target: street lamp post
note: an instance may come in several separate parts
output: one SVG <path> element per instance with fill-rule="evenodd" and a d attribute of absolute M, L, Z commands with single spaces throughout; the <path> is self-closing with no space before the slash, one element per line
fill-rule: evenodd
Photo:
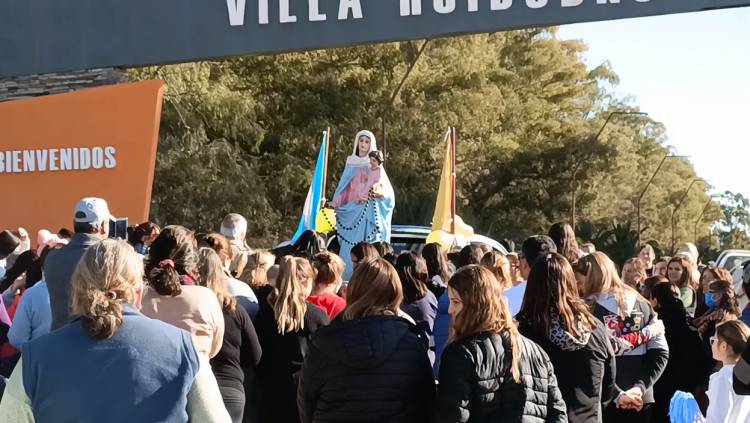
<path fill-rule="evenodd" d="M 674 254 L 675 242 L 675 217 L 676 213 L 682 205 L 694 184 L 699 181 L 706 182 L 700 178 L 694 178 L 691 182 L 686 190 L 675 208 L 673 208 L 670 220 L 671 222 L 671 250 Z"/>
<path fill-rule="evenodd" d="M 697 245 L 698 241 L 698 225 L 702 219 L 705 213 L 708 209 L 711 204 L 712 204 L 713 200 L 713 199 L 717 196 L 714 195 L 710 196 L 703 209 L 695 223 L 694 228 L 694 236 L 695 242 Z"/>
<path fill-rule="evenodd" d="M 677 158 L 686 157 L 688 156 L 674 155 L 667 153 L 663 158 L 657 167 L 655 171 L 644 188 L 641 192 L 638 198 L 637 203 L 637 245 L 640 245 L 641 235 L 641 202 L 646 192 L 652 183 L 662 167 L 665 162 L 668 158 Z"/>
<path fill-rule="evenodd" d="M 571 177 L 571 226 L 575 229 L 576 221 L 577 184 L 577 175 L 579 168 L 577 165 Z M 590 139 L 592 143 L 596 142 L 602 134 L 604 130 L 614 116 L 629 115 L 648 116 L 648 113 L 644 112 L 620 111 L 615 111 L 610 113 L 604 123 L 595 136 Z"/>

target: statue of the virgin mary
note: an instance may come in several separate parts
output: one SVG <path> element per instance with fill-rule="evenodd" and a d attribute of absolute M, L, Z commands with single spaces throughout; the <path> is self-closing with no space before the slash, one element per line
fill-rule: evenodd
<path fill-rule="evenodd" d="M 337 232 L 341 247 L 340 254 L 346 264 L 344 280 L 348 280 L 352 271 L 351 248 L 359 242 L 373 243 L 379 241 L 390 242 L 392 213 L 395 205 L 395 196 L 392 186 L 382 165 L 383 159 L 382 154 L 378 151 L 375 137 L 372 132 L 364 130 L 357 133 L 354 142 L 352 155 L 347 158 L 346 165 L 331 203 L 336 210 Z"/>

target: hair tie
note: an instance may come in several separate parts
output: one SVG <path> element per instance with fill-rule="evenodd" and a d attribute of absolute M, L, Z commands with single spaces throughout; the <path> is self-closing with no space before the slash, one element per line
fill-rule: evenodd
<path fill-rule="evenodd" d="M 113 301 L 117 299 L 117 295 L 113 290 L 109 290 L 105 292 L 105 296 L 111 301 Z"/>
<path fill-rule="evenodd" d="M 174 268 L 175 266 L 175 264 L 173 260 L 170 259 L 166 259 L 159 262 L 159 267 L 167 267 Z"/>

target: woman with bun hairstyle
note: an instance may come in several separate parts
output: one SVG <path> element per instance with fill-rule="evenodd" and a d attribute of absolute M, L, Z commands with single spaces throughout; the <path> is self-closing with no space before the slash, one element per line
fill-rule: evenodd
<path fill-rule="evenodd" d="M 198 277 L 197 241 L 193 232 L 182 226 L 174 225 L 165 227 L 163 231 L 159 234 L 152 244 L 145 262 L 145 273 L 147 277 L 156 269 L 162 268 L 164 263 L 170 260 L 173 264 L 172 268 L 176 271 L 179 285 L 197 285 L 196 280 Z M 156 271 L 158 272 L 154 272 L 162 276 L 166 273 Z"/>
<path fill-rule="evenodd" d="M 221 350 L 224 332 L 224 320 L 220 305 L 215 295 L 210 289 L 195 284 L 199 277 L 198 268 L 198 256 L 196 252 L 196 241 L 192 233 L 182 226 L 167 226 L 152 243 L 146 268 L 147 287 L 144 293 L 141 312 L 147 316 L 174 325 L 191 333 L 198 352 L 207 358 L 212 358 Z"/>
<path fill-rule="evenodd" d="M 281 262 L 275 290 L 267 299 L 268 306 L 262 306 L 254 322 L 263 352 L 257 374 L 260 387 L 259 408 L 259 422 L 290 423 L 300 422 L 297 408 L 297 390 L 300 371 L 309 347 L 310 336 L 320 328 L 328 324 L 329 320 L 325 312 L 307 301 L 313 287 L 315 272 L 307 259 L 298 257 L 284 256 Z"/>
<path fill-rule="evenodd" d="M 322 328 L 313 335 L 303 369 L 299 386 L 298 403 L 302 422 L 364 422 L 425 423 L 429 421 L 434 399 L 434 379 L 424 344 L 416 327 L 397 315 L 402 298 L 402 287 L 395 269 L 386 260 L 378 258 L 360 262 L 349 283 L 347 308 L 332 321 L 330 326 Z"/>
<path fill-rule="evenodd" d="M 345 267 L 345 263 L 338 255 L 327 252 L 316 254 L 314 258 L 313 264 L 316 271 L 316 276 L 311 294 L 307 300 L 324 311 L 331 320 L 346 307 L 346 300 L 339 296 L 337 294 L 342 284 L 342 277 Z"/>
<path fill-rule="evenodd" d="M 511 277 L 511 272 L 510 263 L 508 259 L 498 251 L 493 250 L 485 254 L 482 259 L 480 264 L 491 271 L 494 274 L 504 291 L 513 287 L 513 283 Z"/>
<path fill-rule="evenodd" d="M 14 371 L 0 403 L 0 421 L 17 423 L 77 421 L 118 423 L 167 421 L 174 422 L 229 422 L 229 417 L 221 402 L 219 391 L 207 362 L 201 362 L 189 334 L 163 322 L 147 318 L 138 312 L 143 290 L 141 259 L 125 241 L 107 239 L 90 247 L 79 262 L 72 276 L 72 313 L 77 316 L 69 325 L 24 344 L 21 361 Z"/>

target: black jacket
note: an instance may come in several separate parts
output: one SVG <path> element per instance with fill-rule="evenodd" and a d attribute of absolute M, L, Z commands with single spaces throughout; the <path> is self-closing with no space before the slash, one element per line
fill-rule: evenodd
<path fill-rule="evenodd" d="M 659 309 L 659 316 L 665 325 L 665 335 L 671 354 L 663 373 L 654 386 L 654 393 L 655 403 L 653 407 L 652 422 L 669 422 L 668 411 L 671 398 L 677 390 L 686 392 L 695 393 L 698 387 L 708 386 L 709 377 L 714 361 L 705 349 L 697 329 L 690 322 L 690 318 L 683 307 L 677 310 Z"/>
<path fill-rule="evenodd" d="M 741 356 L 740 361 L 735 366 L 733 370 L 733 389 L 737 395 L 750 395 L 750 339 L 746 345 L 745 349 Z"/>
<path fill-rule="evenodd" d="M 603 417 L 602 410 L 612 400 L 615 389 L 614 379 L 616 374 L 616 362 L 607 331 L 602 323 L 597 320 L 597 325 L 591 333 L 586 344 L 575 350 L 564 350 L 550 340 L 549 335 L 539 335 L 525 316 L 521 315 L 516 317 L 519 323 L 519 332 L 535 342 L 547 353 L 551 360 L 562 396 L 567 406 L 568 420 L 574 422 L 599 423 Z"/>
<path fill-rule="evenodd" d="M 346 322 L 339 316 L 328 327 L 322 328 L 313 336 L 309 353 L 303 366 L 298 395 L 298 405 L 301 422 L 388 422 L 419 423 L 428 421 L 433 407 L 434 395 L 434 381 L 426 347 L 417 335 L 417 329 L 403 318 L 392 316 L 371 316 Z"/>
<path fill-rule="evenodd" d="M 210 360 L 210 364 L 218 383 L 220 387 L 229 386 L 244 392 L 244 375 L 243 368 L 255 368 L 259 363 L 261 356 L 261 349 L 255 329 L 250 317 L 244 308 L 238 304 L 234 311 L 222 310 L 225 324 L 225 328 L 222 347 L 218 354 Z"/>
<path fill-rule="evenodd" d="M 455 341 L 446 347 L 441 357 L 438 392 L 434 421 L 440 423 L 520 422 L 524 423 L 567 422 L 566 407 L 558 387 L 553 367 L 546 353 L 537 345 L 523 336 L 519 338 L 522 350 L 519 362 L 521 377 L 520 383 L 513 381 L 510 368 L 509 339 L 507 335 L 481 333 L 476 335 Z"/>
<path fill-rule="evenodd" d="M 309 350 L 309 341 L 311 334 L 328 324 L 328 318 L 325 312 L 308 302 L 304 320 L 304 328 L 298 331 L 279 335 L 273 309 L 267 304 L 261 306 L 255 321 L 255 326 L 262 350 L 262 355 L 257 370 L 260 391 L 259 406 L 259 421 L 273 423 L 295 423 L 299 421 L 296 405 L 297 383 L 304 359 Z"/>

